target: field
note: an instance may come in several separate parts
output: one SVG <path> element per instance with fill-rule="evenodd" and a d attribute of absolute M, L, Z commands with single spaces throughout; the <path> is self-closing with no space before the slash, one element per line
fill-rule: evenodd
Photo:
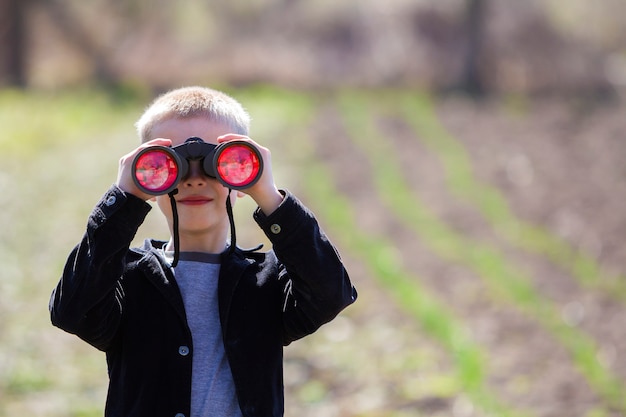
<path fill-rule="evenodd" d="M 575 100 L 500 98 L 477 103 L 453 96 L 433 97 L 418 91 L 332 91 L 304 93 L 259 86 L 231 91 L 249 110 L 253 118 L 252 137 L 272 149 L 277 184 L 293 191 L 317 214 L 330 237 L 340 249 L 359 293 L 359 301 L 314 335 L 286 348 L 287 416 L 312 417 L 504 416 L 519 417 L 611 417 L 626 416 L 626 284 L 625 277 L 626 218 L 621 207 L 626 198 L 626 127 L 623 104 Z M 137 144 L 132 125 L 149 98 L 89 91 L 52 95 L 0 91 L 0 188 L 0 262 L 0 417 L 19 415 L 88 417 L 101 415 L 107 386 L 104 355 L 49 325 L 47 302 L 70 249 L 81 238 L 88 212 L 116 177 L 118 158 Z M 249 247 L 264 239 L 251 222 L 252 202 L 245 199 L 237 203 L 238 244 Z M 167 237 L 156 208 L 136 237 Z"/>

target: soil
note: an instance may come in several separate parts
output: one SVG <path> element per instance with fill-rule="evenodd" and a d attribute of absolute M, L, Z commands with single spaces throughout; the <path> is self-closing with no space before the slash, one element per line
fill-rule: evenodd
<path fill-rule="evenodd" d="M 567 266 L 558 265 L 545 254 L 535 253 L 501 237 L 478 208 L 451 193 L 441 162 L 402 118 L 388 118 L 377 121 L 395 150 L 410 188 L 447 224 L 468 239 L 495 247 L 506 255 L 509 264 L 529 278 L 535 291 L 553 304 L 562 323 L 590 337 L 597 349 L 597 361 L 626 383 L 626 303 L 608 288 L 624 288 L 626 235 L 626 217 L 622 206 L 626 198 L 626 126 L 622 105 L 589 105 L 542 100 L 518 111 L 497 101 L 486 101 L 477 105 L 455 97 L 439 100 L 436 111 L 443 126 L 463 145 L 471 159 L 476 180 L 495 188 L 505 198 L 516 219 L 539 227 L 594 259 L 602 272 L 591 285 L 582 284 Z M 405 268 L 420 278 L 420 282 L 460 318 L 474 339 L 489 353 L 487 386 L 506 405 L 539 417 L 585 416 L 600 409 L 607 416 L 622 416 L 626 412 L 610 405 L 592 388 L 558 335 L 538 319 L 534 311 L 525 311 L 491 292 L 482 279 L 470 269 L 438 257 L 410 228 L 400 222 L 377 196 L 367 158 L 350 139 L 334 107 L 323 110 L 314 137 L 319 156 L 334 171 L 339 190 L 358 207 L 355 220 L 361 229 L 386 236 L 394 243 Z M 325 380 L 333 399 L 311 412 L 327 415 L 390 415 L 389 410 L 415 415 L 476 416 L 482 412 L 462 395 L 439 393 L 429 386 L 430 368 L 436 366 L 444 376 L 451 365 L 442 348 L 432 341 L 400 310 L 356 258 L 346 260 L 361 295 L 359 302 L 345 313 L 347 318 L 321 333 L 334 342 L 335 352 L 311 352 L 313 345 L 306 341 L 287 352 L 288 371 L 305 358 L 317 357 L 319 363 L 306 372 L 314 374 L 346 366 L 331 363 L 351 341 L 334 337 L 349 328 L 350 340 L 368 339 L 379 333 L 391 346 L 370 344 L 369 361 L 370 373 L 360 373 L 358 379 L 339 374 Z M 421 352 L 430 360 L 417 366 L 390 371 L 385 364 L 396 350 Z M 287 390 L 297 391 L 300 383 L 292 381 Z"/>

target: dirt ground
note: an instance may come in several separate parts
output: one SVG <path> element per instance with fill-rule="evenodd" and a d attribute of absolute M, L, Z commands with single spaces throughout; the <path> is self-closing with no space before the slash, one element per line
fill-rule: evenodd
<path fill-rule="evenodd" d="M 626 303 L 609 288 L 621 288 L 625 276 L 626 222 L 623 206 L 626 196 L 626 125 L 622 106 L 612 104 L 593 106 L 544 100 L 529 106 L 527 111 L 514 111 L 501 103 L 488 101 L 476 106 L 460 99 L 450 98 L 438 102 L 437 113 L 443 126 L 465 147 L 471 160 L 476 181 L 495 187 L 504 196 L 517 219 L 538 226 L 594 259 L 604 275 L 591 278 L 594 284 L 582 285 L 567 267 L 551 261 L 547 254 L 534 253 L 502 238 L 476 207 L 454 196 L 446 182 L 446 174 L 439 160 L 405 121 L 390 119 L 379 121 L 397 152 L 404 173 L 414 192 L 444 221 L 467 239 L 491 245 L 504 253 L 510 264 L 530 279 L 535 290 L 554 305 L 562 323 L 587 335 L 595 343 L 597 360 L 622 381 L 626 381 Z M 405 267 L 411 271 L 463 320 L 473 337 L 489 354 L 488 385 L 505 404 L 541 417 L 584 416 L 603 410 L 601 415 L 622 416 L 624 412 L 605 403 L 574 363 L 572 355 L 556 332 L 541 324 L 535 315 L 496 297 L 473 271 L 440 258 L 380 201 L 372 184 L 369 162 L 342 131 L 342 123 L 336 116 L 336 109 L 330 108 L 323 112 L 324 126 L 315 136 L 320 157 L 333 168 L 340 189 L 358 208 L 356 221 L 361 229 L 386 235 L 395 243 Z M 438 367 L 447 367 L 431 341 L 411 334 L 409 320 L 389 301 L 356 260 L 352 260 L 357 283 L 364 287 L 361 304 L 368 304 L 352 316 L 353 333 L 383 332 L 386 341 L 395 340 L 394 347 L 371 351 L 371 356 L 381 361 L 395 349 L 414 350 L 428 349 Z M 442 395 L 403 400 L 397 390 L 411 378 L 406 372 L 397 381 L 385 384 L 384 375 L 371 376 L 371 384 L 379 387 L 377 392 L 367 391 L 368 382 L 339 378 L 345 384 L 336 401 L 354 401 L 357 392 L 367 392 L 366 397 L 380 409 L 399 402 L 409 415 L 478 415 L 476 409 L 464 405 L 463 398 L 450 399 Z"/>
<path fill-rule="evenodd" d="M 354 206 L 354 222 L 363 234 L 383 236 L 403 268 L 449 311 L 487 355 L 485 384 L 491 394 L 513 414 L 488 413 L 460 387 L 457 365 L 450 351 L 428 335 L 368 267 L 367 262 L 341 243 L 340 236 L 330 235 L 337 242 L 359 294 L 359 301 L 315 334 L 285 348 L 286 415 L 302 417 L 481 417 L 489 415 L 517 417 L 625 417 L 626 407 L 609 402 L 575 358 L 572 350 L 578 343 L 594 347 L 594 362 L 626 386 L 626 265 L 626 217 L 622 205 L 626 198 L 626 127 L 623 104 L 587 105 L 579 101 L 547 100 L 513 104 L 493 99 L 478 103 L 452 97 L 437 99 L 435 107 L 439 122 L 466 153 L 472 168 L 470 175 L 475 183 L 491 187 L 503 196 L 514 219 L 530 225 L 586 254 L 599 267 L 582 283 L 575 273 L 576 260 L 560 264 L 548 252 L 538 252 L 494 226 L 488 213 L 450 187 L 449 170 L 421 132 L 412 127 L 410 118 L 388 111 L 377 113 L 373 124 L 393 151 L 379 158 L 396 158 L 410 191 L 465 243 L 493 247 L 552 309 L 533 312 L 504 295 L 509 276 L 495 277 L 505 285 L 498 287 L 465 264 L 442 257 L 419 229 L 428 225 L 406 224 L 380 196 L 369 157 L 345 123 L 337 101 L 331 93 L 328 100 L 319 98 L 316 118 L 307 132 L 315 149 L 315 159 L 330 169 L 339 192 Z M 28 302 L 15 303 L 16 281 L 2 280 L 4 297 L 0 306 L 8 315 L 0 324 L 4 328 L 0 371 L 12 385 L 11 398 L 0 398 L 0 416 L 8 403 L 7 414 L 53 415 L 51 408 L 69 409 L 67 397 L 93 403 L 81 415 L 100 415 L 106 388 L 103 358 L 83 343 L 49 326 L 46 301 L 66 253 L 52 256 L 82 233 L 84 216 L 92 206 L 88 200 L 83 213 L 53 192 L 47 193 L 39 187 L 14 200 L 46 202 L 62 221 L 54 222 L 37 215 L 5 231 L 5 235 L 38 229 L 16 249 L 28 252 L 40 242 L 39 236 L 59 235 L 58 248 L 42 253 L 49 270 L 47 277 L 30 277 L 28 267 L 20 278 L 42 286 L 38 302 L 32 303 L 31 289 L 23 291 Z M 269 135 L 282 129 L 281 110 L 260 105 L 252 114 L 259 120 L 278 119 L 266 128 Z M 310 200 L 292 172 L 290 188 L 314 210 L 325 202 Z M 43 185 L 59 183 L 68 173 L 53 169 Z M 85 169 L 79 183 L 88 185 L 103 172 Z M 84 148 L 73 161 L 93 162 L 94 149 Z M 7 206 L 5 225 L 25 206 Z M 5 272 L 20 271 L 12 258 L 7 257 Z M 127 150 L 126 127 L 121 141 L 115 155 Z M 45 166 L 58 160 L 58 154 L 36 160 Z M 43 331 L 27 329 L 30 323 L 46 323 Z M 41 379 L 46 375 L 64 375 L 63 382 Z M 18 351 L 22 366 L 11 366 Z M 6 181 L 5 195 L 17 189 Z M 112 165 L 105 184 L 116 171 Z M 275 148 L 277 156 L 289 154 Z M 579 338 L 572 344 L 571 333 Z"/>

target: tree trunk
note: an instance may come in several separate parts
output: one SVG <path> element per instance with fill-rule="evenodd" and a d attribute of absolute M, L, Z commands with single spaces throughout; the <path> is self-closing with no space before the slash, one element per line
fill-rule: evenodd
<path fill-rule="evenodd" d="M 7 85 L 21 87 L 26 87 L 27 81 L 25 62 L 26 50 L 25 27 L 25 10 L 27 7 L 27 1 L 21 0 L 0 0 L 0 85 Z"/>
<path fill-rule="evenodd" d="M 461 82 L 461 89 L 474 97 L 478 97 L 485 94 L 485 87 L 481 65 L 481 60 L 483 56 L 485 13 L 485 8 L 486 0 L 468 0 L 466 16 L 466 30 L 467 40 L 466 51 Z"/>

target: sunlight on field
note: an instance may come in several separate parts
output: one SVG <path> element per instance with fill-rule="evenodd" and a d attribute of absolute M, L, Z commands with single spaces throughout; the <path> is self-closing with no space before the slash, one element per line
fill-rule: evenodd
<path fill-rule="evenodd" d="M 64 95 L 35 95 L 8 92 L 0 94 L 0 109 L 2 178 L 7 180 L 2 195 L 2 261 L 5 266 L 0 272 L 0 329 L 0 416 L 21 414 L 43 416 L 82 416 L 101 415 L 105 388 L 106 371 L 103 355 L 50 325 L 47 307 L 49 296 L 69 251 L 83 233 L 87 215 L 101 194 L 115 179 L 117 158 L 135 140 L 132 128 L 132 115 L 127 105 L 109 102 L 106 95 L 95 92 Z"/>
<path fill-rule="evenodd" d="M 613 417 L 626 410 L 621 394 L 624 383 L 623 343 L 624 299 L 613 294 L 620 284 L 603 271 L 605 264 L 615 266 L 621 240 L 608 241 L 605 262 L 573 241 L 558 235 L 548 214 L 524 217 L 509 201 L 517 190 L 478 176 L 477 150 L 468 145 L 474 137 L 462 129 L 453 134 L 437 117 L 437 103 L 416 92 L 331 92 L 306 94 L 259 86 L 232 92 L 253 115 L 252 137 L 272 150 L 276 183 L 296 193 L 319 217 L 330 238 L 338 245 L 360 294 L 359 302 L 314 335 L 285 348 L 286 414 L 302 417 L 513 416 L 548 416 L 551 410 L 565 410 L 558 415 Z M 120 97 L 94 90 L 59 94 L 0 92 L 0 245 L 0 416 L 91 417 L 101 415 L 107 390 L 104 354 L 51 326 L 46 304 L 71 248 L 82 237 L 88 213 L 116 178 L 118 159 L 138 144 L 133 125 L 148 100 L 144 95 Z M 235 204 L 238 243 L 245 248 L 268 242 L 250 218 L 255 203 L 248 196 Z M 136 245 L 146 237 L 169 238 L 156 206 L 136 235 Z M 525 120 L 532 104 L 526 103 L 513 120 Z"/>

